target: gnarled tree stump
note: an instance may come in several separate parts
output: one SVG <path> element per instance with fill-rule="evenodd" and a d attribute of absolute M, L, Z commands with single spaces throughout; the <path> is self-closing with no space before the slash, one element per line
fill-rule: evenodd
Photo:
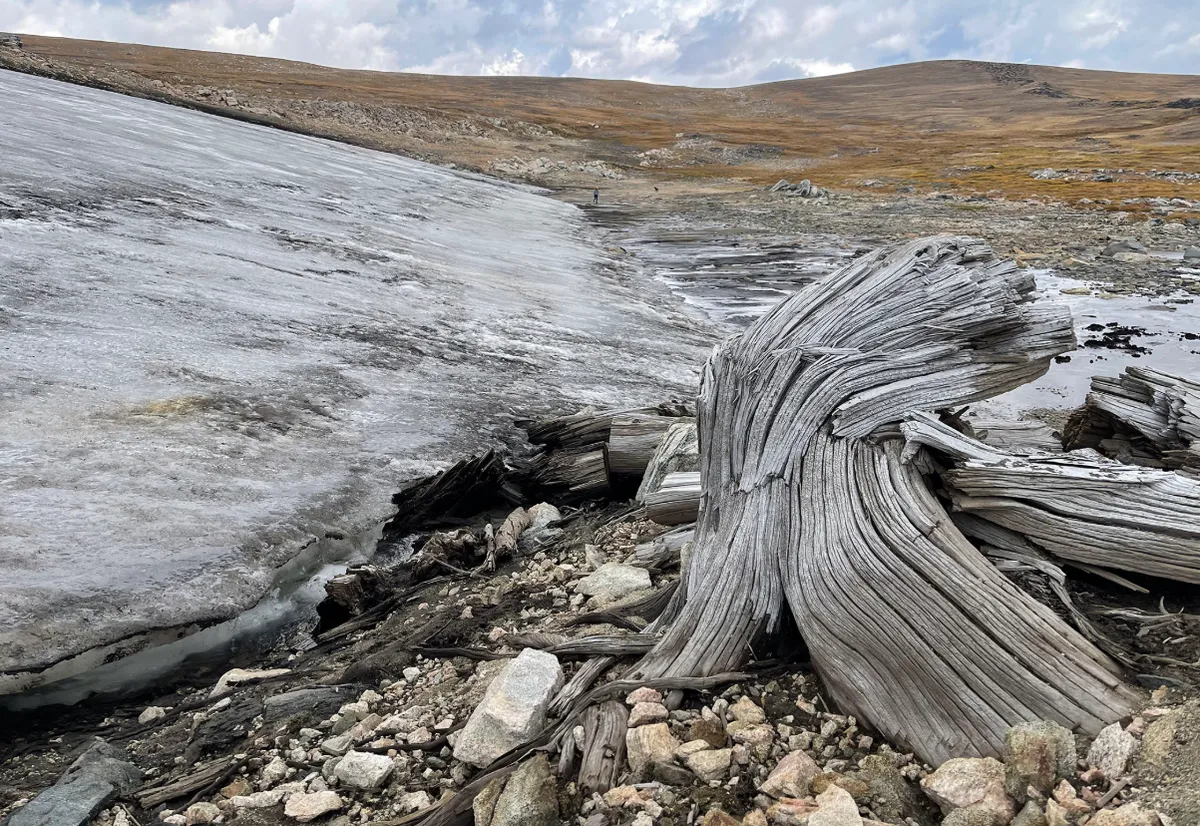
<path fill-rule="evenodd" d="M 1075 346 L 1070 316 L 1064 307 L 1032 305 L 1033 279 L 974 239 L 937 236 L 865 257 L 781 303 L 740 335 L 718 346 L 705 369 L 699 404 L 702 498 L 694 543 L 680 593 L 660 624 L 670 623 L 660 643 L 634 669 L 632 679 L 716 674 L 746 661 L 755 635 L 778 626 L 783 610 L 791 610 L 819 673 L 840 706 L 934 765 L 954 756 L 998 754 L 1008 725 L 1045 718 L 1091 734 L 1129 710 L 1134 694 L 1120 681 L 1116 664 L 1049 610 L 1017 589 L 963 536 L 929 488 L 916 464 L 903 461 L 904 443 L 897 426 L 909 412 L 961 405 L 1005 392 L 1043 374 L 1053 356 Z"/>

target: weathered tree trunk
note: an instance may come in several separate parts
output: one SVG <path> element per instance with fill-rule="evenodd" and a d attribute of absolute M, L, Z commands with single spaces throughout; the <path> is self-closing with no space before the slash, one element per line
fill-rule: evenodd
<path fill-rule="evenodd" d="M 694 543 L 676 604 L 663 617 L 673 619 L 659 645 L 633 670 L 632 679 L 715 674 L 745 661 L 752 641 L 764 628 L 777 628 L 783 609 L 790 608 L 819 672 L 839 706 L 935 765 L 952 756 L 998 754 L 1008 725 L 1045 718 L 1091 734 L 1128 712 L 1134 699 L 1113 662 L 1056 615 L 1017 589 L 965 538 L 930 491 L 916 463 L 902 461 L 905 446 L 896 426 L 909 412 L 961 405 L 1004 392 L 1044 374 L 1051 358 L 1075 345 L 1068 311 L 1029 303 L 1034 280 L 972 239 L 938 237 L 869 255 L 783 302 L 741 334 L 717 348 L 706 367 L 698 405 L 703 496 Z"/>
<path fill-rule="evenodd" d="M 636 501 L 644 503 L 649 494 L 659 489 L 668 475 L 679 472 L 696 472 L 699 468 L 699 448 L 696 422 L 691 419 L 682 419 L 673 424 L 664 435 L 645 469 L 642 480 L 636 495 Z"/>
<path fill-rule="evenodd" d="M 648 517 L 658 524 L 668 526 L 694 522 L 697 518 L 701 497 L 701 474 L 697 472 L 680 472 L 667 475 L 659 487 L 645 496 L 645 504 Z"/>

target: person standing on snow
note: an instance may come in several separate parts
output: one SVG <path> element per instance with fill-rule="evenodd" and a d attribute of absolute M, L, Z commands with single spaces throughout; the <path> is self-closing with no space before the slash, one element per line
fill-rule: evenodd
<path fill-rule="evenodd" d="M 598 206 L 599 192 L 598 187 L 593 190 L 593 204 Z"/>

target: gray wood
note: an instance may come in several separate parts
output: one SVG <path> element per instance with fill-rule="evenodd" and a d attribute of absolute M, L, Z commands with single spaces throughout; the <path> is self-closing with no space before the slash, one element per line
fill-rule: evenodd
<path fill-rule="evenodd" d="M 613 417 L 608 443 L 609 470 L 614 475 L 642 476 L 667 431 L 679 419 L 649 414 L 624 414 Z"/>
<path fill-rule="evenodd" d="M 678 472 L 668 474 L 658 488 L 645 496 L 645 505 L 647 516 L 660 525 L 670 526 L 696 522 L 701 499 L 701 474 L 697 472 Z"/>
<path fill-rule="evenodd" d="M 664 480 L 669 474 L 677 472 L 694 472 L 699 470 L 699 448 L 697 426 L 694 419 L 680 419 L 668 429 L 651 458 L 646 468 L 636 496 L 638 502 L 644 503 L 648 494 L 660 488 Z"/>
<path fill-rule="evenodd" d="M 718 346 L 705 367 L 698 408 L 702 490 L 695 538 L 677 597 L 658 625 L 667 625 L 661 641 L 629 674 L 629 681 L 728 671 L 746 660 L 756 633 L 779 627 L 782 612 L 790 609 L 811 653 L 813 663 L 838 705 L 932 765 L 954 756 L 999 755 L 1009 725 L 1048 718 L 1090 735 L 1130 711 L 1136 695 L 1120 679 L 1117 665 L 1065 621 L 1015 587 L 967 540 L 929 489 L 896 426 L 912 411 L 958 407 L 1005 392 L 1044 374 L 1053 356 L 1074 347 L 1072 321 L 1065 307 L 1032 303 L 1033 278 L 974 239 L 936 236 L 869 254 L 779 304 L 742 333 Z"/>

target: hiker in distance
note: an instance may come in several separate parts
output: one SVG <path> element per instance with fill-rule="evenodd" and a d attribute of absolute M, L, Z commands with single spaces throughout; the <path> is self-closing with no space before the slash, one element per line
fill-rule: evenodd
<path fill-rule="evenodd" d="M 598 187 L 593 190 L 593 204 L 598 206 L 599 192 Z"/>

